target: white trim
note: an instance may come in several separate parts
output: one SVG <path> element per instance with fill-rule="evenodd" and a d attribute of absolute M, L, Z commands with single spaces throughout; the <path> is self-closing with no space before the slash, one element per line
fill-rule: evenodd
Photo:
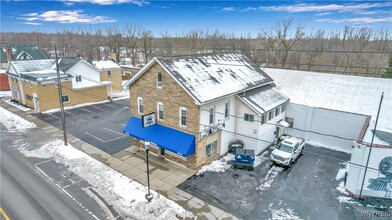
<path fill-rule="evenodd" d="M 69 94 L 64 94 L 66 95 L 62 95 L 63 97 L 68 96 L 68 101 L 65 102 L 64 100 L 63 103 L 70 103 L 71 101 L 70 102 L 70 98 Z M 63 99 L 63 98 L 62 97 L 62 99 Z"/>
<path fill-rule="evenodd" d="M 164 106 L 162 102 L 157 102 L 157 118 L 159 121 L 163 121 L 164 119 Z M 162 106 L 162 119 L 160 119 L 160 111 L 159 107 Z"/>
<path fill-rule="evenodd" d="M 137 104 L 138 114 L 141 114 L 142 115 L 144 111 L 144 107 L 143 98 L 141 97 L 137 97 Z M 140 111 L 140 102 L 141 100 L 141 105 L 143 109 L 143 112 Z"/>
<path fill-rule="evenodd" d="M 215 124 L 215 106 L 213 106 L 209 108 L 208 121 L 209 124 L 211 125 Z M 211 108 L 213 110 L 212 113 L 213 119 L 211 124 L 210 116 L 211 118 Z"/>
<path fill-rule="evenodd" d="M 26 102 L 25 99 L 24 95 L 25 96 L 23 87 L 22 82 L 22 78 L 18 78 L 20 79 L 16 79 L 18 80 L 18 84 L 20 92 L 20 94 L 19 94 L 21 99 L 20 99 L 25 106 Z"/>
<path fill-rule="evenodd" d="M 228 100 L 228 101 L 224 103 L 225 107 L 225 113 L 224 111 L 225 115 L 225 120 L 228 120 L 230 117 L 230 100 Z M 226 116 L 226 104 L 228 104 L 228 107 L 227 105 L 228 108 L 227 107 L 228 112 L 227 117 Z"/>
<path fill-rule="evenodd" d="M 187 127 L 187 108 L 184 107 L 180 107 L 179 110 L 179 126 L 185 128 Z M 182 125 L 182 116 L 181 111 L 184 110 L 185 110 L 185 125 Z"/>

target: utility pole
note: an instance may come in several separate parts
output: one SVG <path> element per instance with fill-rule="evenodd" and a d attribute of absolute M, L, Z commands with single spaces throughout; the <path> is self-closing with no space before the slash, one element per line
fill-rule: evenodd
<path fill-rule="evenodd" d="M 377 115 L 376 120 L 372 137 L 370 147 L 366 164 L 363 178 L 360 191 L 359 198 L 358 197 L 359 201 L 361 199 L 364 183 L 367 171 L 370 158 L 370 155 L 372 150 L 374 138 L 376 130 L 379 117 L 381 107 L 383 99 L 384 92 L 382 92 L 382 93 L 379 106 Z M 365 150 L 366 152 L 366 148 L 365 146 Z"/>
<path fill-rule="evenodd" d="M 67 135 L 66 128 L 65 117 L 64 106 L 62 97 L 62 91 L 60 75 L 59 70 L 58 58 L 57 53 L 57 48 L 55 44 L 55 54 L 56 70 L 57 74 L 58 90 L 60 104 L 61 110 L 61 115 L 63 130 L 64 140 L 64 144 L 67 145 L 68 145 L 67 140 Z"/>

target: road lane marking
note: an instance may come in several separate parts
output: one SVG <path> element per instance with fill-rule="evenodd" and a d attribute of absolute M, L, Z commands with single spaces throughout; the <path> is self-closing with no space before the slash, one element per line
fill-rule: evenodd
<path fill-rule="evenodd" d="M 116 134 L 118 134 L 122 136 L 127 136 L 125 134 L 112 130 L 104 127 L 102 128 L 108 131 L 110 131 Z"/>
<path fill-rule="evenodd" d="M 89 106 L 95 108 L 96 109 L 103 110 L 105 110 L 96 106 Z"/>
<path fill-rule="evenodd" d="M 107 104 L 102 104 L 111 108 L 116 108 L 112 106 Z"/>
<path fill-rule="evenodd" d="M 6 220 L 10 220 L 10 219 L 4 210 L 0 207 L 0 211 L 3 216 L 5 219 Z"/>
<path fill-rule="evenodd" d="M 68 111 L 66 111 L 64 112 L 72 115 L 75 116 L 75 114 Z"/>
<path fill-rule="evenodd" d="M 54 159 L 49 159 L 44 161 L 34 164 L 36 165 L 34 166 L 42 165 L 40 164 L 46 163 L 53 160 Z"/>
<path fill-rule="evenodd" d="M 89 135 L 94 138 L 102 142 L 106 142 L 105 141 L 87 132 L 84 132 L 88 135 Z"/>
<path fill-rule="evenodd" d="M 52 114 L 47 114 L 57 119 L 61 119 L 60 118 Z"/>
<path fill-rule="evenodd" d="M 82 110 L 86 111 L 90 113 L 91 113 L 93 112 L 89 110 L 84 108 L 79 108 Z"/>
<path fill-rule="evenodd" d="M 120 139 L 125 137 L 129 137 L 125 135 L 126 136 L 123 136 L 111 139 L 105 141 L 105 143 L 109 142 Z"/>

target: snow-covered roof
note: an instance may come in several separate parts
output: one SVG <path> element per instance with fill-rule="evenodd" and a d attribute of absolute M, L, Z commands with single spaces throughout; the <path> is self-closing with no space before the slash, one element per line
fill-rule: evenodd
<path fill-rule="evenodd" d="M 106 60 L 104 61 L 92 61 L 93 65 L 95 65 L 98 69 L 102 70 L 113 69 L 117 69 L 121 68 L 118 64 L 111 60 Z"/>
<path fill-rule="evenodd" d="M 312 72 L 266 68 L 265 72 L 272 77 L 277 85 L 277 88 L 289 97 L 292 103 L 302 104 L 305 105 L 355 113 L 368 115 L 372 116 L 373 123 L 376 118 L 382 92 L 384 92 L 384 97 L 377 128 L 378 129 L 392 134 L 392 79 L 352 76 L 332 74 Z M 371 123 L 368 129 L 373 129 L 375 124 Z"/>
<path fill-rule="evenodd" d="M 17 73 L 19 75 L 23 78 L 34 81 L 44 81 L 53 80 L 57 79 L 57 73 L 55 69 L 55 60 L 53 59 L 44 59 L 40 60 L 23 60 L 11 61 L 11 65 L 13 66 Z M 72 76 L 61 71 L 59 71 L 61 79 L 62 78 L 72 78 Z"/>
<path fill-rule="evenodd" d="M 158 62 L 191 96 L 201 103 L 207 102 L 224 96 L 259 87 L 272 82 L 272 79 L 257 66 L 250 61 L 247 57 L 239 53 L 217 53 L 213 54 L 205 54 L 184 56 L 164 57 L 155 58 L 140 71 L 132 81 L 131 84 L 150 67 L 153 63 Z"/>
<path fill-rule="evenodd" d="M 281 92 L 276 89 L 273 85 L 266 85 L 246 92 L 238 95 L 239 99 L 255 110 L 260 114 L 264 114 L 280 105 L 289 101 L 289 98 Z"/>

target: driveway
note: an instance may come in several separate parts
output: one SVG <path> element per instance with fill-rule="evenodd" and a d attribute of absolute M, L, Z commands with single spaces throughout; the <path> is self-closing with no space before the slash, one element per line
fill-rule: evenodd
<path fill-rule="evenodd" d="M 65 111 L 65 115 L 67 128 L 67 132 L 92 145 L 110 154 L 114 154 L 127 148 L 132 146 L 131 138 L 121 132 L 130 118 L 129 99 L 125 99 L 106 103 L 76 108 Z M 49 114 L 45 114 L 41 113 L 32 115 L 56 127 L 62 129 L 61 118 L 61 113 L 59 112 Z"/>
<path fill-rule="evenodd" d="M 349 203 L 339 202 L 339 198 L 349 197 L 337 190 L 340 181 L 335 179 L 339 169 L 344 167 L 343 163 L 351 159 L 349 154 L 311 146 L 307 144 L 303 156 L 299 158 L 292 168 L 286 169 L 274 165 L 268 160 L 269 154 L 264 157 L 264 161 L 253 171 L 248 171 L 229 169 L 224 173 L 208 172 L 201 176 L 197 176 L 182 183 L 179 188 L 240 218 L 247 219 L 358 219 L 368 219 L 361 216 L 361 211 L 376 211 L 373 206 L 381 206 L 392 207 L 392 201 L 378 200 L 365 200 L 359 205 Z M 372 206 L 367 209 L 367 205 Z"/>

